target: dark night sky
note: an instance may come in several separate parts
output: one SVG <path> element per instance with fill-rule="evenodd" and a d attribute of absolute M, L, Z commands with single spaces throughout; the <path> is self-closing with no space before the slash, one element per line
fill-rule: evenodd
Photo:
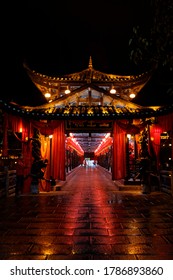
<path fill-rule="evenodd" d="M 53 1 L 27 0 L 17 3 L 13 1 L 6 3 L 2 12 L 5 16 L 5 20 L 1 23 L 2 33 L 1 64 L 3 71 L 3 80 L 6 87 L 4 96 L 19 103 L 29 103 L 35 99 L 35 104 L 39 99 L 39 93 L 28 77 L 22 65 L 25 59 L 30 67 L 43 74 L 51 75 L 55 75 L 71 73 L 83 70 L 88 66 L 89 57 L 91 54 L 93 61 L 93 67 L 97 70 L 108 73 L 121 74 L 133 74 L 134 70 L 129 59 L 129 39 L 131 38 L 133 26 L 140 25 L 143 29 L 147 29 L 150 23 L 150 13 L 151 15 L 149 0 L 123 0 L 119 1 L 113 0 L 89 0 L 84 2 L 80 0 Z"/>

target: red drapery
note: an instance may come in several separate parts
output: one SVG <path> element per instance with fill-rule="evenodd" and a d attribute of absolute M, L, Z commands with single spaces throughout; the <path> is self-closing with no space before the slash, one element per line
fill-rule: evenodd
<path fill-rule="evenodd" d="M 160 134 L 165 131 L 166 132 L 172 131 L 173 133 L 173 113 L 170 113 L 170 114 L 162 116 L 159 116 L 157 120 L 157 124 L 153 124 L 150 128 L 150 142 L 154 151 L 156 157 L 157 163 L 157 167 L 159 170 L 160 164 Z M 172 151 L 172 158 L 173 156 L 173 149 Z"/>
<path fill-rule="evenodd" d="M 125 131 L 119 127 L 117 123 L 115 122 L 114 121 L 113 136 L 113 158 L 112 175 L 112 179 L 115 180 L 123 179 L 125 177 L 126 173 L 126 150 L 125 135 Z"/>
<path fill-rule="evenodd" d="M 7 113 L 4 113 L 3 129 L 3 143 L 2 152 L 2 156 L 8 156 L 8 117 Z"/>
<path fill-rule="evenodd" d="M 39 130 L 42 135 L 49 135 L 53 134 L 54 129 L 58 126 L 60 121 L 55 120 L 41 121 L 34 121 L 36 120 L 32 121 L 32 125 Z"/>
<path fill-rule="evenodd" d="M 155 155 L 156 161 L 156 165 L 158 170 L 159 169 L 160 163 L 160 155 L 159 157 L 160 151 L 160 134 L 161 134 L 163 130 L 160 125 L 156 124 L 150 127 L 150 144 L 152 147 Z"/>
<path fill-rule="evenodd" d="M 22 137 L 21 141 L 20 139 L 18 140 L 22 142 L 22 153 L 24 161 L 25 168 L 24 171 L 24 176 L 26 176 L 24 183 L 24 187 L 23 192 L 25 193 L 30 191 L 31 177 L 29 176 L 27 176 L 30 172 L 32 163 L 32 152 L 31 141 L 29 140 L 32 136 L 32 129 L 30 121 L 22 119 L 21 117 L 16 116 L 12 115 L 8 115 L 8 129 L 10 129 L 14 132 L 12 133 L 20 132 L 22 133 Z"/>
<path fill-rule="evenodd" d="M 158 118 L 158 122 L 159 126 L 163 128 L 164 131 L 173 131 L 173 113 L 170 113 L 170 114 L 163 116 L 159 116 Z"/>
<path fill-rule="evenodd" d="M 54 132 L 52 140 L 52 175 L 55 179 L 64 181 L 66 179 L 65 172 L 65 136 L 64 125 L 64 121 L 59 121 L 59 122 L 58 126 L 54 129 Z"/>
<path fill-rule="evenodd" d="M 44 135 L 50 136 L 50 135 L 54 136 L 47 142 L 48 146 L 46 150 L 46 153 L 43 152 L 43 148 L 42 146 L 41 153 L 42 157 L 48 159 L 48 166 L 46 171 L 45 176 L 47 179 L 51 176 L 55 179 L 64 181 L 66 179 L 65 172 L 65 128 L 64 121 L 52 120 L 45 122 L 32 121 L 32 125 L 37 128 L 38 128 L 41 134 Z M 42 145 L 45 144 L 45 141 L 41 141 Z"/>
<path fill-rule="evenodd" d="M 172 136 L 173 132 L 173 113 L 171 113 L 166 116 L 160 116 L 158 119 L 158 121 L 163 130 L 163 131 L 167 131 L 169 134 L 169 131 Z M 173 157 L 173 148 L 172 150 L 172 159 Z M 172 138 L 172 146 L 173 144 L 173 136 Z"/>
<path fill-rule="evenodd" d="M 142 126 L 138 124 L 139 125 L 132 124 L 128 122 L 130 121 L 125 120 L 123 121 L 117 121 L 118 126 L 121 128 L 128 134 L 128 133 L 133 134 L 139 134 Z"/>

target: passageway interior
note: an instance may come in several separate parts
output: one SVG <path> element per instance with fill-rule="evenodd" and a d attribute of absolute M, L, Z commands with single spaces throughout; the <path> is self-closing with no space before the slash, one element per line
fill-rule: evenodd
<path fill-rule="evenodd" d="M 108 133 L 88 132 L 75 132 L 71 134 L 81 147 L 84 151 L 86 153 L 94 153 L 94 152 L 103 141 L 105 138 L 107 134 Z"/>

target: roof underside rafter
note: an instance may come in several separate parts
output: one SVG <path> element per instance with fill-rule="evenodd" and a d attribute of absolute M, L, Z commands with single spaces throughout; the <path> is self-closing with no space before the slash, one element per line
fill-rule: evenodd
<path fill-rule="evenodd" d="M 125 106 L 121 107 L 111 106 L 70 106 L 60 107 L 38 108 L 33 108 L 20 106 L 17 104 L 11 103 L 7 103 L 0 100 L 0 107 L 6 111 L 10 113 L 31 119 L 44 120 L 61 120 L 59 119 L 67 120 L 71 119 L 72 120 L 93 120 L 91 119 L 104 120 L 133 119 L 137 119 L 141 118 L 142 119 L 156 116 L 168 113 L 173 110 L 172 106 L 161 108 L 133 108 Z"/>

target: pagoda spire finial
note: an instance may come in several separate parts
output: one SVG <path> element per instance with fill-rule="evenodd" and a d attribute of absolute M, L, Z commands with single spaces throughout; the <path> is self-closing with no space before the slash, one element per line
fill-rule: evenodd
<path fill-rule="evenodd" d="M 88 68 L 91 69 L 93 68 L 92 61 L 92 57 L 90 55 L 89 61 Z"/>

